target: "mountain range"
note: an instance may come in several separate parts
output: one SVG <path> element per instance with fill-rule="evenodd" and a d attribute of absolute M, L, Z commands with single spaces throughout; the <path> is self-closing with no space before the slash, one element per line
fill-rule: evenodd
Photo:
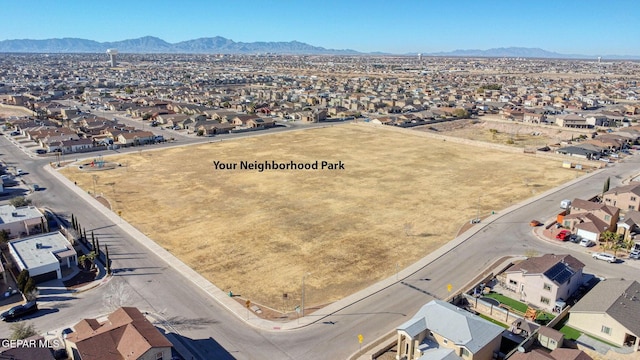
<path fill-rule="evenodd" d="M 215 54 L 219 53 L 232 54 L 251 54 L 262 53 L 295 54 L 358 55 L 392 55 L 387 53 L 377 52 L 368 54 L 349 49 L 330 49 L 319 47 L 296 41 L 282 42 L 237 42 L 220 36 L 194 39 L 175 43 L 170 43 L 154 36 L 147 36 L 139 38 L 112 42 L 99 42 L 91 40 L 76 38 L 57 38 L 41 40 L 23 39 L 6 40 L 0 41 L 0 53 L 104 53 L 107 49 L 114 48 L 123 53 L 172 53 Z M 595 55 L 563 54 L 549 51 L 538 48 L 514 47 L 480 50 L 475 49 L 465 50 L 456 50 L 449 52 L 421 53 L 425 56 L 456 57 L 507 57 L 573 59 L 594 59 L 600 56 L 605 60 L 620 59 L 640 59 L 640 56 L 622 55 Z M 402 55 L 418 55 L 416 53 Z"/>
<path fill-rule="evenodd" d="M 146 36 L 141 38 L 110 42 L 99 42 L 91 40 L 76 38 L 61 38 L 41 40 L 21 39 L 0 41 L 0 52 L 9 53 L 104 53 L 107 49 L 114 48 L 123 53 L 183 53 L 200 54 L 215 53 L 238 54 L 272 53 L 285 54 L 358 54 L 357 51 L 347 49 L 341 50 L 327 49 L 296 41 L 284 42 L 238 42 L 218 36 L 207 38 L 202 38 L 174 43 L 169 43 L 157 37 Z"/>

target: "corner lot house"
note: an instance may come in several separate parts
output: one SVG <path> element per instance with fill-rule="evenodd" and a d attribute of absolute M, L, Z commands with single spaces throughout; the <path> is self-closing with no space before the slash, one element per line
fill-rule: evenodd
<path fill-rule="evenodd" d="M 623 347 L 631 347 L 635 352 L 639 350 L 640 324 L 640 283 L 632 280 L 614 279 L 608 279 L 599 283 L 576 304 L 570 311 L 568 325 L 585 333 Z"/>
<path fill-rule="evenodd" d="M 9 242 L 9 252 L 12 255 L 19 270 L 28 270 L 31 277 L 37 282 L 39 282 L 62 278 L 61 267 L 70 267 L 77 264 L 77 254 L 73 247 L 66 238 L 59 232 L 54 232 L 50 233 L 40 234 L 34 236 L 20 239 Z"/>
<path fill-rule="evenodd" d="M 136 307 L 121 307 L 110 314 L 103 323 L 95 319 L 83 319 L 74 326 L 74 332 L 68 335 L 66 339 L 66 345 L 67 351 L 73 360 L 85 359 L 142 360 L 171 360 L 172 343 L 150 323 Z"/>
<path fill-rule="evenodd" d="M 504 288 L 514 293 L 514 298 L 539 308 L 551 311 L 555 309 L 557 300 L 565 300 L 578 289 L 582 282 L 582 271 L 585 265 L 571 255 L 564 255 L 546 254 L 539 257 L 533 257 L 514 265 L 503 273 L 500 279 Z"/>
<path fill-rule="evenodd" d="M 413 318 L 397 328 L 398 340 L 398 350 L 396 359 L 414 360 L 419 359 L 442 360 L 447 359 L 490 360 L 499 352 L 502 338 L 503 328 L 449 303 L 438 300 L 433 300 L 422 307 Z"/>

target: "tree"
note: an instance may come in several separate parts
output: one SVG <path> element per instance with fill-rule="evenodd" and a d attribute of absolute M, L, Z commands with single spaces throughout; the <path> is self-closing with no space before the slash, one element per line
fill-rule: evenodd
<path fill-rule="evenodd" d="M 18 196 L 10 200 L 9 204 L 17 208 L 18 207 L 22 207 L 27 206 L 31 204 L 31 200 L 29 199 L 27 199 L 23 196 Z"/>
<path fill-rule="evenodd" d="M 600 241 L 605 243 L 604 248 L 607 249 L 613 249 L 613 245 L 619 244 L 618 243 L 620 239 L 620 235 L 614 232 L 610 231 L 606 231 L 601 234 Z"/>
<path fill-rule="evenodd" d="M 111 267 L 109 255 L 108 247 L 109 246 L 105 245 L 105 258 L 107 274 L 110 275 L 111 273 Z"/>
<path fill-rule="evenodd" d="M 37 287 L 24 294 L 27 301 L 32 301 L 36 300 L 39 294 L 39 289 L 38 291 Z"/>
<path fill-rule="evenodd" d="M 27 294 L 32 293 L 32 292 L 37 290 L 36 284 L 34 279 L 30 277 L 29 277 L 25 285 L 23 291 L 22 289 L 23 294 Z"/>
<path fill-rule="evenodd" d="M 78 260 L 81 265 L 85 270 L 89 270 L 93 269 L 94 265 L 95 265 L 96 253 L 95 251 L 91 251 L 89 254 L 85 254 L 80 256 Z M 87 262 L 89 262 L 89 266 L 87 266 Z"/>
<path fill-rule="evenodd" d="M 605 182 L 603 187 L 603 191 L 602 193 L 604 198 L 604 194 L 608 191 L 609 191 L 610 185 L 610 177 L 608 177 Z"/>
<path fill-rule="evenodd" d="M 630 237 L 627 237 L 625 241 L 623 238 L 622 243 L 622 245 L 624 249 L 628 252 L 634 247 L 635 243 L 634 239 Z"/>
<path fill-rule="evenodd" d="M 457 108 L 453 110 L 453 115 L 458 118 L 461 119 L 467 118 L 469 115 L 468 111 L 464 109 L 460 108 Z"/>
<path fill-rule="evenodd" d="M 35 327 L 32 323 L 28 324 L 25 322 L 18 322 L 11 325 L 10 329 L 12 330 L 10 337 L 11 340 L 20 340 L 25 339 L 38 334 L 38 332 Z"/>
<path fill-rule="evenodd" d="M 9 233 L 6 229 L 2 229 L 0 232 L 0 243 L 2 244 L 4 244 L 8 243 L 9 239 Z"/>
<path fill-rule="evenodd" d="M 25 286 L 28 280 L 29 278 L 30 280 L 30 275 L 28 270 L 24 269 L 19 274 L 16 280 L 17 285 L 19 290 L 24 293 Z"/>

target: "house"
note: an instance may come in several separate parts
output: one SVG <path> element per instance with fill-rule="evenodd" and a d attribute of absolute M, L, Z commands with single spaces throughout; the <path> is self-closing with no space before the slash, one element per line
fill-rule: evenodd
<path fill-rule="evenodd" d="M 110 314 L 104 322 L 100 322 L 96 319 L 83 319 L 73 327 L 74 331 L 66 337 L 66 350 L 73 360 L 91 360 L 95 359 L 114 360 L 167 360 L 171 359 L 172 343 L 150 323 L 136 307 L 121 307 Z"/>
<path fill-rule="evenodd" d="M 634 280 L 614 279 L 608 279 L 600 282 L 592 289 L 570 310 L 569 315 L 568 325 L 584 333 L 606 341 L 622 347 L 632 348 L 634 351 L 638 351 L 640 342 L 640 283 Z"/>
<path fill-rule="evenodd" d="M 628 185 L 621 186 L 611 189 L 603 194 L 603 203 L 608 205 L 615 206 L 623 210 L 623 211 L 632 210 L 640 211 L 640 182 L 631 181 Z"/>
<path fill-rule="evenodd" d="M 592 360 L 592 357 L 587 354 L 583 351 L 578 349 L 566 348 L 557 348 L 549 352 L 547 352 L 541 349 L 535 349 L 529 352 L 515 352 L 508 360 Z"/>
<path fill-rule="evenodd" d="M 570 213 L 564 216 L 562 225 L 578 235 L 584 238 L 595 241 L 599 241 L 601 234 L 606 231 L 614 231 L 619 218 L 620 209 L 614 206 L 593 202 L 576 198 L 571 204 Z"/>
<path fill-rule="evenodd" d="M 36 207 L 32 206 L 19 207 L 17 208 L 12 205 L 2 205 L 0 208 L 0 231 L 7 231 L 10 238 L 16 237 L 22 235 L 26 236 L 34 233 L 41 232 L 40 228 L 42 224 L 46 220 L 43 214 Z"/>
<path fill-rule="evenodd" d="M 84 151 L 91 149 L 95 146 L 92 138 L 84 138 L 80 139 L 65 140 L 60 142 L 60 148 L 63 153 L 70 153 Z"/>
<path fill-rule="evenodd" d="M 572 114 L 562 115 L 556 117 L 556 124 L 561 127 L 580 128 L 588 128 L 593 126 L 589 124 L 585 118 L 578 115 Z"/>
<path fill-rule="evenodd" d="M 599 158 L 601 151 L 585 149 L 584 147 L 572 146 L 568 146 L 556 150 L 555 152 L 558 154 L 571 156 L 590 160 Z"/>
<path fill-rule="evenodd" d="M 544 114 L 527 112 L 525 111 L 523 114 L 523 122 L 527 123 L 538 124 L 543 123 L 546 121 L 546 117 Z"/>
<path fill-rule="evenodd" d="M 582 271 L 585 265 L 574 257 L 569 255 L 546 254 L 538 257 L 532 257 L 514 265 L 501 274 L 500 280 L 504 288 L 516 294 L 520 300 L 536 307 L 551 311 L 556 310 L 556 302 L 568 299 L 579 287 L 582 283 Z"/>
<path fill-rule="evenodd" d="M 215 121 L 209 121 L 202 123 L 195 129 L 199 132 L 201 131 L 203 135 L 208 136 L 212 136 L 218 134 L 228 133 L 236 127 L 236 126 L 230 123 L 219 123 Z"/>
<path fill-rule="evenodd" d="M 424 359 L 431 359 L 435 360 L 446 359 L 491 360 L 500 349 L 502 334 L 505 329 L 469 312 L 444 301 L 432 300 L 421 308 L 412 318 L 397 328 L 398 344 L 396 358 L 409 360 Z"/>
<path fill-rule="evenodd" d="M 127 132 L 123 132 L 119 134 L 117 138 L 119 143 L 125 146 L 146 144 L 154 142 L 155 136 L 152 132 L 148 131 L 143 131 L 137 130 L 139 131 Z"/>
<path fill-rule="evenodd" d="M 8 243 L 10 253 L 14 259 L 14 261 L 20 271 L 24 270 L 28 270 L 30 275 L 36 282 L 40 282 L 62 278 L 61 267 L 71 268 L 73 266 L 77 266 L 77 254 L 72 245 L 62 233 L 58 232 L 40 234 L 12 241 Z"/>
<path fill-rule="evenodd" d="M 627 241 L 631 239 L 634 239 L 637 233 L 640 232 L 640 211 L 630 210 L 625 213 L 624 218 L 621 217 L 617 224 L 617 228 L 616 232 L 621 236 L 623 241 Z M 637 248 L 638 244 L 634 247 Z"/>

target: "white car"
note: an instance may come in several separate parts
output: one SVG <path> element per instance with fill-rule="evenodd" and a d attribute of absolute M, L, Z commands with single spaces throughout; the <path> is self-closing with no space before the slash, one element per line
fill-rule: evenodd
<path fill-rule="evenodd" d="M 631 251 L 629 255 L 629 258 L 634 259 L 640 259 L 640 250 L 636 249 L 636 250 Z"/>
<path fill-rule="evenodd" d="M 610 254 L 604 253 L 599 253 L 595 252 L 597 253 L 593 253 L 592 256 L 594 259 L 606 261 L 610 263 L 614 263 L 617 262 L 617 258 L 614 256 Z"/>
<path fill-rule="evenodd" d="M 595 245 L 595 242 L 591 240 L 584 238 L 579 242 L 580 247 L 581 246 L 586 247 L 590 247 Z"/>

